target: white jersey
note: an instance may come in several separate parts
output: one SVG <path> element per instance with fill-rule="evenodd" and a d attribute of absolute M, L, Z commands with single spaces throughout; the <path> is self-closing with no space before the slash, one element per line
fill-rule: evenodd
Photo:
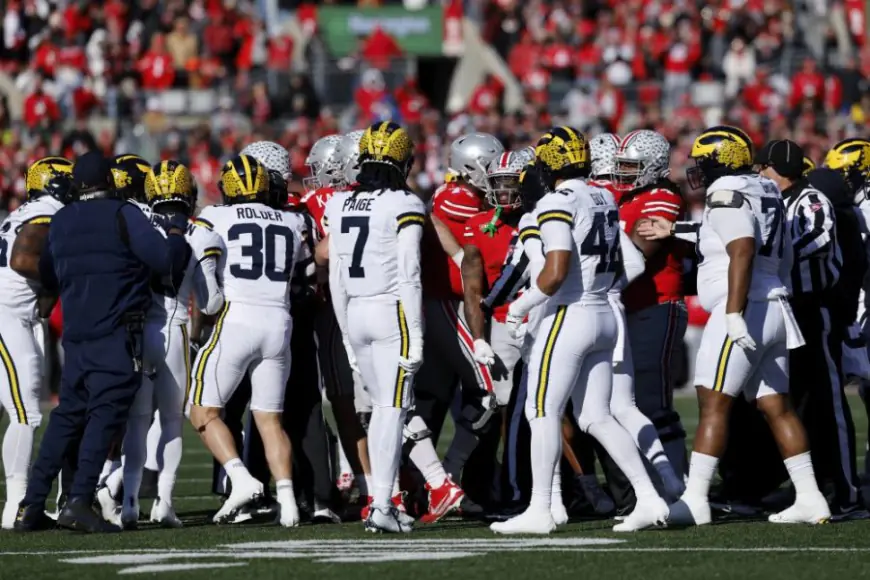
<path fill-rule="evenodd" d="M 10 214 L 0 225 L 0 308 L 17 317 L 28 320 L 36 319 L 36 306 L 39 284 L 28 280 L 11 269 L 9 263 L 14 243 L 22 227 L 29 224 L 49 225 L 53 215 L 64 206 L 56 199 L 46 194 L 22 205 Z"/>
<path fill-rule="evenodd" d="M 243 203 L 231 205 L 217 205 L 204 208 L 195 223 L 211 229 L 222 239 L 226 250 L 220 257 L 217 272 L 223 284 L 225 301 L 258 306 L 280 307 L 289 310 L 290 281 L 297 261 L 301 255 L 301 231 L 305 228 L 301 216 L 292 213 L 273 209 L 262 203 Z"/>
<path fill-rule="evenodd" d="M 524 213 L 518 224 L 519 238 L 517 245 L 521 247 L 521 252 L 529 259 L 527 268 L 529 287 L 535 286 L 538 276 L 542 270 L 545 262 L 545 256 L 537 220 L 534 212 Z M 544 305 L 540 305 L 529 311 L 526 332 L 530 336 L 534 336 L 540 321 Z M 520 253 L 515 249 L 514 254 Z"/>
<path fill-rule="evenodd" d="M 740 175 L 719 178 L 707 188 L 705 208 L 698 236 L 698 295 L 702 307 L 709 312 L 718 304 L 726 299 L 728 294 L 728 270 L 730 261 L 725 247 L 733 240 L 754 235 L 756 248 L 748 297 L 752 300 L 765 300 L 788 296 L 793 252 L 789 233 L 785 223 L 785 211 L 781 192 L 772 180 L 756 175 Z"/>
<path fill-rule="evenodd" d="M 400 299 L 401 274 L 403 270 L 400 260 L 412 259 L 412 253 L 403 253 L 399 243 L 399 234 L 408 226 L 422 226 L 425 220 L 425 205 L 418 197 L 408 192 L 395 190 L 384 190 L 377 192 L 361 192 L 353 195 L 346 192 L 336 193 L 327 203 L 324 218 L 326 229 L 338 255 L 329 257 L 341 261 L 341 284 L 349 300 L 356 297 L 391 296 Z"/>
<path fill-rule="evenodd" d="M 616 275 L 621 272 L 620 237 L 618 209 L 610 192 L 602 188 L 595 187 L 582 180 L 576 179 L 564 182 L 555 191 L 544 196 L 537 204 L 535 212 L 545 253 L 554 250 L 566 250 L 572 253 L 567 276 L 560 288 L 550 299 L 552 304 L 567 305 L 575 303 L 592 303 L 607 304 L 607 293 L 613 287 Z"/>
<path fill-rule="evenodd" d="M 191 294 L 195 296 L 198 308 L 208 314 L 215 314 L 224 301 L 215 279 L 216 263 L 225 251 L 224 242 L 218 234 L 201 224 L 192 223 L 188 226 L 185 237 L 192 250 L 180 287 L 176 289 L 171 287 L 169 280 L 156 280 L 153 284 L 152 304 L 145 318 L 150 322 L 159 322 L 165 325 L 174 324 L 188 324 Z M 166 237 L 165 230 L 151 217 L 156 229 Z"/>

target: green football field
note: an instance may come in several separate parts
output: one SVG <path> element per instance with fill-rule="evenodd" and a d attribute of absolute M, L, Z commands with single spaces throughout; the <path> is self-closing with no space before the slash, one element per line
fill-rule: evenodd
<path fill-rule="evenodd" d="M 761 521 L 716 524 L 699 529 L 657 530 L 628 535 L 611 533 L 612 521 L 573 523 L 548 537 L 497 537 L 482 524 L 449 521 L 429 526 L 419 526 L 413 534 L 399 537 L 366 535 L 359 522 L 341 525 L 306 525 L 290 531 L 273 525 L 214 526 L 209 519 L 219 502 L 209 495 L 211 460 L 191 430 L 186 431 L 184 462 L 180 471 L 175 504 L 186 526 L 181 530 L 164 530 L 144 526 L 140 531 L 94 536 L 58 531 L 30 534 L 0 532 L 0 576 L 1 580 L 30 578 L 73 579 L 108 578 L 123 576 L 214 580 L 226 578 L 365 578 L 406 577 L 416 580 L 434 579 L 563 578 L 615 579 L 738 578 L 742 580 L 781 578 L 870 578 L 870 521 L 809 527 L 777 526 Z M 858 432 L 862 469 L 867 420 L 858 397 L 850 398 Z M 677 400 L 686 428 L 692 433 L 698 419 L 693 396 Z"/>

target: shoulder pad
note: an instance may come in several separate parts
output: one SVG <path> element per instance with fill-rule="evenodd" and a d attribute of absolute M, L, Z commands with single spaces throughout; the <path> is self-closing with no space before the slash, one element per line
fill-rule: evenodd
<path fill-rule="evenodd" d="M 707 206 L 711 208 L 718 208 L 722 207 L 729 208 L 739 208 L 744 204 L 745 200 L 744 196 L 740 192 L 729 190 L 717 190 L 708 194 L 706 200 Z"/>

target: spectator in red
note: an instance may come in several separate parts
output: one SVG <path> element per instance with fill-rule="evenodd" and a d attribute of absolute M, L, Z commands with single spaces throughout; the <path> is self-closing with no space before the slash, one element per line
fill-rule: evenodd
<path fill-rule="evenodd" d="M 361 51 L 363 59 L 373 66 L 379 69 L 384 70 L 388 68 L 392 59 L 400 56 L 404 53 L 401 48 L 396 42 L 391 35 L 382 30 L 380 26 L 376 26 L 373 32 L 363 43 Z"/>
<path fill-rule="evenodd" d="M 93 92 L 90 81 L 87 81 L 74 88 L 72 94 L 73 114 L 76 119 L 86 118 L 99 107 L 100 101 Z"/>
<path fill-rule="evenodd" d="M 276 72 L 289 72 L 291 67 L 294 47 L 293 39 L 288 35 L 281 34 L 270 38 L 267 47 L 267 67 Z"/>
<path fill-rule="evenodd" d="M 152 37 L 150 49 L 139 61 L 137 67 L 141 76 L 143 89 L 161 91 L 171 87 L 175 76 L 172 58 L 166 49 L 163 34 L 156 34 Z"/>
<path fill-rule="evenodd" d="M 423 111 L 427 105 L 427 101 L 424 95 L 420 92 L 415 78 L 409 78 L 403 86 L 396 90 L 395 97 L 399 107 L 401 119 L 404 124 L 416 124 L 420 123 Z"/>
<path fill-rule="evenodd" d="M 669 110 L 676 106 L 679 100 L 679 95 L 689 89 L 692 80 L 691 72 L 701 56 L 701 47 L 697 33 L 689 19 L 682 19 L 677 26 L 677 38 L 665 55 L 664 70 L 664 92 L 665 105 Z"/>
<path fill-rule="evenodd" d="M 44 37 L 40 42 L 36 51 L 33 57 L 36 69 L 41 73 L 49 77 L 54 76 L 59 54 L 58 49 L 48 37 Z"/>
<path fill-rule="evenodd" d="M 215 14 L 210 22 L 205 28 L 203 34 L 203 42 L 207 49 L 216 57 L 222 60 L 225 66 L 229 68 L 235 65 L 234 58 L 235 40 L 233 37 L 233 27 L 226 20 L 224 12 L 220 11 Z"/>
<path fill-rule="evenodd" d="M 363 72 L 361 85 L 357 88 L 354 97 L 355 102 L 361 117 L 367 119 L 371 117 L 374 104 L 381 101 L 386 95 L 385 83 L 381 72 L 376 69 L 370 69 Z"/>
<path fill-rule="evenodd" d="M 751 111 L 758 114 L 770 114 L 779 109 L 782 103 L 782 97 L 769 85 L 769 70 L 765 67 L 758 67 L 754 77 L 744 88 L 741 93 L 745 102 Z"/>
<path fill-rule="evenodd" d="M 606 125 L 606 132 L 617 133 L 621 124 L 625 109 L 625 98 L 623 92 L 612 85 L 606 74 L 602 76 L 601 81 L 596 94 L 596 99 L 598 106 L 598 113 L 599 117 Z"/>
<path fill-rule="evenodd" d="M 36 77 L 33 82 L 33 92 L 25 98 L 23 106 L 23 115 L 25 124 L 31 129 L 42 128 L 50 128 L 55 123 L 60 120 L 60 111 L 57 102 L 49 95 L 44 92 L 43 87 L 43 82 L 41 77 Z"/>
<path fill-rule="evenodd" d="M 493 110 L 497 110 L 503 93 L 504 87 L 501 81 L 495 75 L 486 75 L 482 83 L 473 92 L 468 105 L 468 112 L 473 115 L 484 115 Z"/>
<path fill-rule="evenodd" d="M 513 46 L 508 57 L 508 64 L 511 71 L 517 78 L 521 78 L 525 71 L 537 65 L 541 56 L 540 46 L 535 43 L 530 32 L 525 31 L 520 38 L 520 42 Z"/>
<path fill-rule="evenodd" d="M 800 72 L 796 73 L 792 79 L 791 92 L 789 103 L 790 108 L 795 109 L 799 107 L 803 101 L 809 100 L 815 103 L 821 103 L 824 96 L 824 78 L 817 69 L 815 60 L 807 57 L 804 61 Z"/>
<path fill-rule="evenodd" d="M 567 80 L 571 80 L 574 76 L 573 72 L 574 66 L 572 49 L 563 35 L 557 34 L 544 50 L 543 55 L 542 63 L 553 76 Z"/>

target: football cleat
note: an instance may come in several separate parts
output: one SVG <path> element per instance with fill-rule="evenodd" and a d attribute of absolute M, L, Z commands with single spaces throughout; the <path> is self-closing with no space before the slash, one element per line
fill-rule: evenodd
<path fill-rule="evenodd" d="M 172 505 L 157 498 L 154 502 L 149 519 L 151 523 L 155 523 L 166 528 L 182 528 L 183 524 L 176 514 Z"/>
<path fill-rule="evenodd" d="M 820 493 L 814 497 L 798 497 L 796 501 L 792 506 L 781 512 L 769 516 L 768 521 L 772 523 L 783 524 L 807 524 L 814 525 L 827 523 L 832 520 L 831 512 L 823 495 Z"/>
<path fill-rule="evenodd" d="M 465 495 L 463 490 L 448 477 L 442 485 L 434 489 L 427 483 L 425 487 L 429 494 L 429 507 L 428 512 L 421 517 L 421 523 L 433 523 L 438 521 L 450 513 L 458 509 Z"/>
<path fill-rule="evenodd" d="M 253 477 L 237 486 L 233 486 L 231 494 L 226 500 L 218 511 L 213 517 L 213 523 L 225 523 L 229 516 L 242 507 L 262 497 L 264 493 L 263 484 Z"/>
<path fill-rule="evenodd" d="M 490 530 L 498 534 L 537 534 L 546 535 L 556 530 L 556 524 L 553 519 L 550 510 L 542 511 L 530 508 L 523 513 L 506 521 L 500 522 L 496 522 L 490 525 Z"/>
<path fill-rule="evenodd" d="M 632 532 L 641 530 L 666 524 L 669 512 L 668 506 L 664 500 L 657 496 L 652 498 L 646 499 L 638 502 L 634 510 L 624 520 L 613 527 L 613 532 Z"/>
<path fill-rule="evenodd" d="M 277 522 L 283 527 L 298 527 L 300 523 L 300 513 L 295 501 L 280 503 L 280 511 L 278 515 Z"/>
<path fill-rule="evenodd" d="M 341 518 L 327 505 L 315 499 L 314 504 L 314 511 L 312 515 L 312 521 L 315 523 L 333 523 L 337 524 L 341 523 Z"/>
<path fill-rule="evenodd" d="M 550 509 L 551 515 L 556 525 L 559 526 L 567 524 L 569 520 L 569 515 L 561 497 L 561 493 L 551 495 L 551 505 Z"/>
<path fill-rule="evenodd" d="M 382 508 L 372 507 L 367 517 L 364 522 L 364 527 L 367 532 L 378 533 L 408 533 L 412 531 L 413 527 L 412 523 L 403 522 L 399 511 L 396 507 Z"/>
<path fill-rule="evenodd" d="M 116 499 L 111 494 L 107 486 L 102 486 L 97 491 L 96 496 L 96 500 L 99 505 L 101 515 L 104 520 L 118 527 L 122 527 L 122 523 L 120 515 L 120 506 Z"/>

